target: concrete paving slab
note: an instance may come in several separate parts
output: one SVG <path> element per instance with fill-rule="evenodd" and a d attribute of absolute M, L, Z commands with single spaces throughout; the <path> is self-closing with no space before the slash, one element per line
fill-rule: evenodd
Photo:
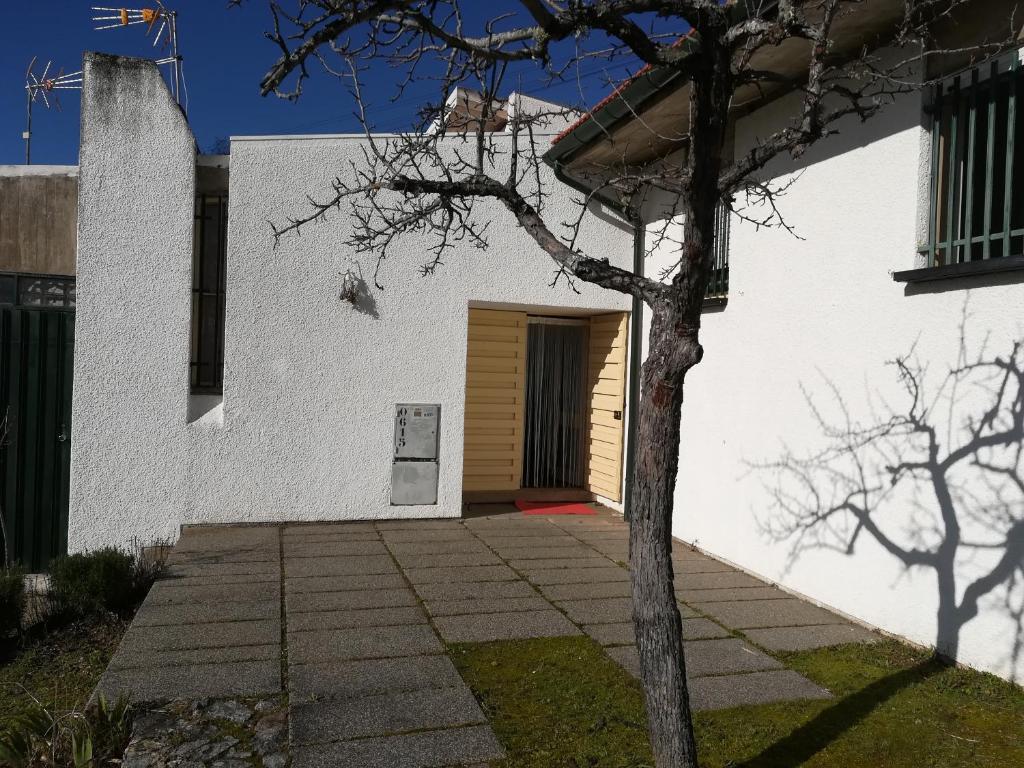
<path fill-rule="evenodd" d="M 368 589 L 379 590 L 406 589 L 407 585 L 403 577 L 398 573 L 389 574 L 350 574 L 342 577 L 331 576 L 289 577 L 285 580 L 286 593 L 305 593 L 366 590 Z"/>
<path fill-rule="evenodd" d="M 328 630 L 290 633 L 288 639 L 288 661 L 298 664 L 365 658 L 379 658 L 438 653 L 443 652 L 443 647 L 429 625 L 417 625 Z"/>
<path fill-rule="evenodd" d="M 352 610 L 378 608 L 391 608 L 417 605 L 417 600 L 413 592 L 406 587 L 399 589 L 361 590 L 349 590 L 338 592 L 306 592 L 292 593 L 286 584 L 286 594 L 285 603 L 289 616 L 295 613 Z"/>
<path fill-rule="evenodd" d="M 736 638 L 717 640 L 706 640 L 687 642 L 685 648 L 688 680 L 694 681 L 711 676 L 732 675 L 757 672 L 764 670 L 781 670 L 782 666 L 778 661 L 746 645 Z M 607 648 L 607 653 L 636 678 L 640 677 L 639 659 L 635 646 L 615 646 Z M 728 704 L 725 706 L 737 706 L 744 702 L 740 701 L 736 704 Z M 782 695 L 780 699 L 791 698 Z"/>
<path fill-rule="evenodd" d="M 677 596 L 689 603 L 696 605 L 707 602 L 717 602 L 755 600 L 771 600 L 792 598 L 792 596 L 775 587 L 765 586 L 757 587 L 743 587 L 699 590 L 677 589 Z"/>
<path fill-rule="evenodd" d="M 281 691 L 280 660 L 274 660 L 208 664 L 189 666 L 167 666 L 138 669 L 109 670 L 103 674 L 97 687 L 97 695 L 101 694 L 111 701 L 123 695 L 128 696 L 134 704 L 189 698 L 249 696 L 276 694 Z"/>
<path fill-rule="evenodd" d="M 495 548 L 495 551 L 507 560 L 530 560 L 576 558 L 585 558 L 594 556 L 594 549 L 578 544 L 572 547 L 523 547 Z"/>
<path fill-rule="evenodd" d="M 570 535 L 533 536 L 511 537 L 502 537 L 485 534 L 478 534 L 490 547 L 496 550 L 533 547 L 538 548 L 567 548 L 574 549 L 581 547 L 581 542 Z"/>
<path fill-rule="evenodd" d="M 411 583 L 416 584 L 488 581 L 507 581 L 518 580 L 519 576 L 505 565 L 489 565 L 483 566 L 413 568 L 404 569 L 405 574 Z"/>
<path fill-rule="evenodd" d="M 623 622 L 583 625 L 582 628 L 587 635 L 603 646 L 624 645 L 635 645 L 635 637 L 634 626 L 632 622 Z"/>
<path fill-rule="evenodd" d="M 344 740 L 380 736 L 418 730 L 480 724 L 486 722 L 484 715 L 470 690 L 463 684 L 457 687 L 426 689 L 293 705 L 289 714 L 291 743 L 298 746 Z"/>
<path fill-rule="evenodd" d="M 336 629 L 362 627 L 392 626 L 427 623 L 427 617 L 419 606 L 410 607 L 374 608 L 354 610 L 308 612 L 291 612 L 287 618 L 287 629 L 289 633 L 293 632 L 324 629 Z"/>
<path fill-rule="evenodd" d="M 421 598 L 425 600 L 443 600 L 498 599 L 534 597 L 537 593 L 529 583 L 521 581 L 438 583 L 417 584 L 414 588 Z"/>
<path fill-rule="evenodd" d="M 139 627 L 152 626 L 176 626 L 262 619 L 272 619 L 280 617 L 280 600 L 208 603 L 204 602 L 163 605 L 147 601 L 136 614 L 132 624 Z"/>
<path fill-rule="evenodd" d="M 581 624 L 617 623 L 632 621 L 632 598 L 603 598 L 601 599 L 569 600 L 557 602 L 557 606 L 562 610 L 574 621 Z"/>
<path fill-rule="evenodd" d="M 381 535 L 389 544 L 396 543 L 435 541 L 478 541 L 471 533 L 462 528 L 454 529 L 430 530 L 390 530 L 382 531 Z"/>
<path fill-rule="evenodd" d="M 280 660 L 281 654 L 280 644 L 249 645 L 185 650 L 157 650 L 150 648 L 134 648 L 127 644 L 122 643 L 111 659 L 109 665 L 109 669 L 147 668 L 165 666 L 182 666 L 265 660 Z"/>
<path fill-rule="evenodd" d="M 341 530 L 334 532 L 304 533 L 282 536 L 283 543 L 341 543 L 363 541 L 382 541 L 381 536 L 374 530 L 346 531 Z"/>
<path fill-rule="evenodd" d="M 806 626 L 753 629 L 747 629 L 743 632 L 755 643 L 771 650 L 786 651 L 796 651 L 813 649 L 849 643 L 874 643 L 880 640 L 881 636 L 866 629 L 849 623 Z"/>
<path fill-rule="evenodd" d="M 771 600 L 702 603 L 699 609 L 727 626 L 738 629 L 844 623 L 841 618 L 830 612 L 795 598 Z"/>
<path fill-rule="evenodd" d="M 587 583 L 555 584 L 544 585 L 539 587 L 540 591 L 550 600 L 556 601 L 563 600 L 578 600 L 602 598 L 611 598 L 630 597 L 631 593 L 630 583 L 628 579 L 607 582 Z"/>
<path fill-rule="evenodd" d="M 404 519 L 375 521 L 374 525 L 378 531 L 410 530 L 415 531 L 444 530 L 462 530 L 461 516 L 447 519 Z"/>
<path fill-rule="evenodd" d="M 218 584 L 205 582 L 191 586 L 182 586 L 179 580 L 163 580 L 155 583 L 146 598 L 146 606 L 209 603 L 280 600 L 280 581 L 234 584 Z"/>
<path fill-rule="evenodd" d="M 186 526 L 182 529 L 179 543 L 203 542 L 206 547 L 219 546 L 247 546 L 257 544 L 271 545 L 279 539 L 280 531 L 276 525 L 262 526 L 218 526 Z"/>
<path fill-rule="evenodd" d="M 629 572 L 614 564 L 607 567 L 596 568 L 519 569 L 522 574 L 530 581 L 538 585 L 573 584 L 607 582 L 629 582 Z"/>
<path fill-rule="evenodd" d="M 530 611 L 547 610 L 552 607 L 550 603 L 537 594 L 532 596 L 494 599 L 483 598 L 476 599 L 426 601 L 425 606 L 432 616 L 444 616 L 474 614 Z"/>
<path fill-rule="evenodd" d="M 318 557 L 334 557 L 380 555 L 387 555 L 387 549 L 382 540 L 376 539 L 375 540 L 353 541 L 323 541 L 313 542 L 302 540 L 285 542 L 284 549 L 285 558 Z"/>
<path fill-rule="evenodd" d="M 485 549 L 477 552 L 437 553 L 430 554 L 418 553 L 395 553 L 395 558 L 404 569 L 415 568 L 452 567 L 498 565 L 502 565 L 502 559 Z"/>
<path fill-rule="evenodd" d="M 215 623 L 194 625 L 187 631 L 182 631 L 180 627 L 168 626 L 130 627 L 122 639 L 122 643 L 134 648 L 159 650 L 163 651 L 233 646 L 274 644 L 279 642 L 281 636 L 280 619 Z"/>
<path fill-rule="evenodd" d="M 186 576 L 179 574 L 172 574 L 166 571 L 161 576 L 156 583 L 171 585 L 183 588 L 189 588 L 214 584 L 219 586 L 241 584 L 250 585 L 280 582 L 280 568 L 276 570 L 253 574 L 244 573 L 238 574 L 218 574 L 214 577 L 200 575 L 196 576 Z"/>
<path fill-rule="evenodd" d="M 752 647 L 738 638 L 726 638 L 689 641 L 685 643 L 685 651 L 688 677 L 694 678 L 712 675 L 731 674 L 783 668 L 782 664 L 777 660 Z"/>
<path fill-rule="evenodd" d="M 710 589 L 744 587 L 760 587 L 767 586 L 766 583 L 739 571 L 723 571 L 717 572 L 677 574 L 675 580 L 675 586 L 677 590 L 687 590 Z"/>
<path fill-rule="evenodd" d="M 580 630 L 555 609 L 540 611 L 512 613 L 494 613 L 473 615 L 438 617 L 433 621 L 436 628 L 446 642 L 487 642 L 495 640 L 518 639 L 542 637 L 572 636 L 581 634 Z"/>
<path fill-rule="evenodd" d="M 333 576 L 396 573 L 397 569 L 390 555 L 381 555 L 326 557 L 285 558 L 284 571 L 287 577 L 322 576 Z"/>
<path fill-rule="evenodd" d="M 291 768 L 335 768 L 342 766 L 353 768 L 440 768 L 501 759 L 505 753 L 489 726 L 472 726 L 461 728 L 427 731 L 388 737 L 374 738 L 297 748 L 293 751 Z"/>
<path fill-rule="evenodd" d="M 392 553 L 397 556 L 408 554 L 472 553 L 489 552 L 485 544 L 472 537 L 468 536 L 464 538 L 406 542 L 389 542 L 388 546 Z"/>
<path fill-rule="evenodd" d="M 282 533 L 283 537 L 296 536 L 305 536 L 323 534 L 353 534 L 376 533 L 376 524 L 371 521 L 339 521 L 337 522 L 298 523 L 288 523 L 283 529 Z"/>
<path fill-rule="evenodd" d="M 714 622 L 702 617 L 685 617 L 681 619 L 682 627 L 682 632 L 684 640 L 697 640 L 730 637 L 729 631 Z"/>
<path fill-rule="evenodd" d="M 180 550 L 176 548 L 167 556 L 166 563 L 170 565 L 222 564 L 268 562 L 276 563 L 279 559 L 279 550 L 276 546 L 272 551 L 263 548 L 239 550 Z"/>
<path fill-rule="evenodd" d="M 309 664 L 292 664 L 289 668 L 289 682 L 292 702 L 318 698 L 350 698 L 385 693 L 458 686 L 464 683 L 449 658 L 443 655 L 435 655 Z"/>
<path fill-rule="evenodd" d="M 278 579 L 280 572 L 280 565 L 278 560 L 264 562 L 220 563 L 188 563 L 169 565 L 165 573 L 167 578 L 203 578 L 214 582 L 221 581 L 221 577 L 228 576 L 245 576 L 262 575 Z"/>
<path fill-rule="evenodd" d="M 615 563 L 599 553 L 594 552 L 589 555 L 567 557 L 566 558 L 530 559 L 516 559 L 508 561 L 508 565 L 514 569 L 519 570 L 528 569 L 532 570 L 541 569 L 568 568 L 596 568 L 607 567 Z"/>
<path fill-rule="evenodd" d="M 725 563 L 705 557 L 699 557 L 680 559 L 673 557 L 673 566 L 676 574 L 702 573 L 723 572 L 737 572 L 735 568 Z"/>
<path fill-rule="evenodd" d="M 693 680 L 689 687 L 692 707 L 696 710 L 710 710 L 791 700 L 831 699 L 829 692 L 792 670 L 783 669 L 753 673 L 701 678 Z"/>
<path fill-rule="evenodd" d="M 631 645 L 635 643 L 634 627 L 632 622 L 621 622 L 617 623 L 597 624 L 583 626 L 584 631 L 597 642 L 603 645 Z M 730 636 L 729 632 L 720 626 L 704 618 L 682 618 L 682 633 L 684 640 L 694 640 L 718 638 L 726 638 Z"/>

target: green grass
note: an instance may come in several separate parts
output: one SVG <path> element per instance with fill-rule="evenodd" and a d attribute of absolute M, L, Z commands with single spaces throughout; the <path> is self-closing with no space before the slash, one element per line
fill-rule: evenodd
<path fill-rule="evenodd" d="M 797 765 L 852 768 L 1004 767 L 1024 764 L 1024 690 L 984 673 L 950 667 L 929 660 L 928 654 L 896 642 L 884 642 L 871 646 L 857 645 L 778 655 L 785 663 L 834 693 L 832 701 L 794 702 L 700 713 L 695 720 L 702 767 L 787 768 Z M 509 755 L 500 768 L 639 768 L 650 764 L 640 686 L 588 639 L 562 638 L 454 646 L 451 657 L 479 698 Z"/>
<path fill-rule="evenodd" d="M 4 729 L 14 717 L 26 709 L 35 697 L 49 711 L 65 712 L 83 708 L 128 625 L 125 621 L 109 619 L 74 624 L 63 627 L 39 639 L 27 641 L 24 646 L 12 645 L 0 651 L 0 730 Z"/>

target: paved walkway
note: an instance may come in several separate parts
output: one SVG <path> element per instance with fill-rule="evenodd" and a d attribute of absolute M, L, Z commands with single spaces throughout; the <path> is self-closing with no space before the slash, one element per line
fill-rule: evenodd
<path fill-rule="evenodd" d="M 627 526 L 608 512 L 592 517 L 527 517 L 505 505 L 471 508 L 467 519 L 447 521 L 400 521 L 254 527 L 187 528 L 172 553 L 168 577 L 155 584 L 98 687 L 110 697 L 125 692 L 137 701 L 289 695 L 292 766 L 445 766 L 483 764 L 504 754 L 481 709 L 445 653 L 445 643 L 589 634 L 629 671 L 636 674 L 627 571 Z M 705 709 L 790 699 L 828 697 L 828 693 L 779 662 L 769 652 L 875 639 L 872 633 L 680 544 L 674 555 L 694 708 Z"/>

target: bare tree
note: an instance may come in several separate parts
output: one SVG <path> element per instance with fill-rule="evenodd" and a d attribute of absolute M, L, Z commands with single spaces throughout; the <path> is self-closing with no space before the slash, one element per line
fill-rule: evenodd
<path fill-rule="evenodd" d="M 773 204 L 781 190 L 761 178 L 774 159 L 800 156 L 812 145 L 837 132 L 840 119 L 870 119 L 902 93 L 921 87 L 927 80 L 923 63 L 940 52 L 932 33 L 970 0 L 910 0 L 884 9 L 866 0 L 822 0 L 738 3 L 715 0 L 509 0 L 507 13 L 496 12 L 474 28 L 468 2 L 441 0 L 269 0 L 273 26 L 268 36 L 282 51 L 260 84 L 263 93 L 298 99 L 313 63 L 346 80 L 367 133 L 365 164 L 341 170 L 331 189 L 310 200 L 310 209 L 273 227 L 277 239 L 345 206 L 357 222 L 350 243 L 381 263 L 404 233 L 431 234 L 436 245 L 422 272 L 432 274 L 455 244 L 487 245 L 487 226 L 474 215 L 481 198 L 500 203 L 553 262 L 555 279 L 587 282 L 640 299 L 651 308 L 650 351 L 642 369 L 630 540 L 634 621 L 653 750 L 658 768 L 697 765 L 671 559 L 671 525 L 685 375 L 704 354 L 699 339 L 702 306 L 713 266 L 716 209 L 745 196 L 768 207 L 759 224 L 785 225 Z M 505 135 L 490 132 L 497 97 L 529 66 L 554 80 L 574 78 L 583 62 L 619 59 L 678 73 L 687 82 L 688 120 L 671 139 L 682 149 L 675 158 L 637 168 L 624 162 L 596 169 L 578 215 L 560 234 L 545 217 L 538 124 L 552 116 L 511 114 Z M 594 200 L 613 201 L 636 223 L 643 198 L 653 189 L 668 196 L 682 226 L 674 265 L 660 277 L 637 274 L 585 253 L 576 241 Z M 377 139 L 358 83 L 365 68 L 389 66 L 402 71 L 399 96 L 414 82 L 435 78 L 439 100 L 421 112 L 421 123 L 410 134 Z M 738 157 L 725 157 L 731 106 L 754 97 L 789 92 L 799 96 L 788 123 Z M 472 115 L 452 138 L 442 98 L 455 86 L 469 83 L 482 93 L 480 114 Z M 835 34 L 846 17 L 857 13 L 885 15 L 879 36 L 868 40 Z M 762 67 L 765 54 L 784 45 L 803 61 L 789 74 Z M 976 51 L 998 53 L 1014 38 L 1009 10 L 1005 32 Z M 896 55 L 872 54 L 883 44 Z"/>
<path fill-rule="evenodd" d="M 763 530 L 776 541 L 791 543 L 791 560 L 809 549 L 825 549 L 853 556 L 862 537 L 869 536 L 908 570 L 931 570 L 937 586 L 936 651 L 948 658 L 957 659 L 961 629 L 978 614 L 981 599 L 1001 586 L 1007 587 L 1006 612 L 1018 622 L 1011 662 L 1021 653 L 1023 605 L 1010 605 L 1013 584 L 1024 579 L 1024 342 L 1015 342 L 1001 356 L 984 349 L 969 351 L 963 325 L 957 362 L 934 384 L 925 365 L 913 353 L 890 362 L 902 386 L 905 401 L 899 406 L 881 401 L 866 423 L 855 418 L 838 387 L 826 382 L 835 402 L 835 417 L 828 417 L 821 403 L 808 396 L 809 405 L 826 444 L 821 450 L 800 456 L 788 451 L 777 461 L 762 465 L 770 477 L 774 508 L 762 521 Z M 965 563 L 988 555 L 989 564 L 965 584 L 959 583 Z M 890 519 L 893 512 L 914 514 L 911 525 Z"/>

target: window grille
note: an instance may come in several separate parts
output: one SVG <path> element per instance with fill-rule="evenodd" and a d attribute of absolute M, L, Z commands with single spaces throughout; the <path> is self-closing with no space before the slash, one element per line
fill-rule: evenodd
<path fill-rule="evenodd" d="M 718 204 L 715 215 L 715 228 L 713 248 L 714 252 L 714 264 L 704 300 L 724 300 L 728 294 L 729 268 L 729 237 L 730 211 L 729 207 L 723 204 Z"/>
<path fill-rule="evenodd" d="M 190 375 L 191 392 L 198 394 L 221 394 L 223 385 L 224 338 L 228 199 L 226 195 L 201 194 L 196 196 L 193 259 L 192 312 Z"/>
<path fill-rule="evenodd" d="M 932 150 L 927 242 L 919 248 L 929 266 L 941 266 L 990 259 L 1020 257 L 1024 252 L 1024 209 L 1021 192 L 1024 188 L 1024 121 L 1019 113 L 1022 72 L 1018 50 L 1009 55 L 954 76 L 935 86 L 926 113 L 930 120 Z"/>

